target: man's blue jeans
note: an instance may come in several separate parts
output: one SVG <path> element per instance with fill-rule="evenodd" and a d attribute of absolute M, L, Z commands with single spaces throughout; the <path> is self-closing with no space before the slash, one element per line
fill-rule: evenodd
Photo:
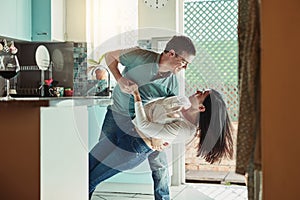
<path fill-rule="evenodd" d="M 137 134 L 131 121 L 130 117 L 123 116 L 108 109 L 104 121 L 102 128 L 102 132 L 99 141 L 91 151 L 89 155 L 89 169 L 90 173 L 89 182 L 89 191 L 91 196 L 96 186 L 101 182 L 109 178 L 122 171 L 134 168 L 144 161 L 147 157 L 152 171 L 152 176 L 154 183 L 154 192 L 155 200 L 169 200 L 169 182 L 168 165 L 165 152 L 152 151 Z"/>
<path fill-rule="evenodd" d="M 166 154 L 165 152 L 154 151 L 148 156 L 148 160 L 152 173 L 152 177 L 154 184 L 154 194 L 155 200 L 170 200 L 169 187 L 169 175 L 167 159 Z"/>

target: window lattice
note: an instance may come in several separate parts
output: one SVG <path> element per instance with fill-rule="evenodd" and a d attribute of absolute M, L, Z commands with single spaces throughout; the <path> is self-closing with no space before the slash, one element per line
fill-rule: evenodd
<path fill-rule="evenodd" d="M 238 117 L 238 108 L 239 104 L 238 99 L 238 37 L 237 33 L 238 13 L 238 0 L 209 0 L 190 1 L 186 0 L 184 3 L 184 31 L 195 43 L 197 50 L 197 55 L 192 64 L 190 64 L 188 69 L 185 74 L 186 78 L 186 90 L 185 88 L 186 95 L 192 94 L 196 88 L 200 89 L 205 88 L 214 88 L 223 94 L 228 106 L 230 116 L 233 121 L 237 121 Z"/>

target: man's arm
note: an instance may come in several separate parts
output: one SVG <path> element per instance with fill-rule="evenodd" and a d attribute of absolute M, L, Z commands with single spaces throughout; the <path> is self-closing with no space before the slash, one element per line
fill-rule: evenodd
<path fill-rule="evenodd" d="M 115 50 L 117 51 L 112 51 L 105 54 L 105 60 L 107 65 L 111 72 L 114 77 L 115 77 L 116 81 L 118 81 L 122 76 L 118 67 L 120 53 L 121 53 L 121 50 Z"/>
<path fill-rule="evenodd" d="M 119 59 L 121 52 L 121 50 L 114 50 L 116 51 L 112 51 L 105 54 L 105 59 L 109 69 L 116 80 L 120 86 L 122 92 L 130 94 L 131 93 L 138 88 L 137 84 L 134 82 L 130 80 L 123 77 L 118 67 L 119 62 L 120 64 L 120 59 Z"/>

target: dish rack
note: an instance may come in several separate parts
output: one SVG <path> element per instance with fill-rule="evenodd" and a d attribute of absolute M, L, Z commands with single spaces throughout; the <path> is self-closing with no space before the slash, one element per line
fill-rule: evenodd
<path fill-rule="evenodd" d="M 33 96 L 44 97 L 45 95 L 45 90 L 44 86 L 45 80 L 45 73 L 48 73 L 46 74 L 46 78 L 51 79 L 52 77 L 52 71 L 53 67 L 51 62 L 50 65 L 48 69 L 46 70 L 42 70 L 36 65 L 32 65 L 20 66 L 20 70 L 19 74 L 20 78 L 19 77 L 17 81 L 18 85 L 16 89 L 17 95 L 15 96 L 24 97 Z M 37 87 L 37 83 L 38 81 L 38 85 Z"/>

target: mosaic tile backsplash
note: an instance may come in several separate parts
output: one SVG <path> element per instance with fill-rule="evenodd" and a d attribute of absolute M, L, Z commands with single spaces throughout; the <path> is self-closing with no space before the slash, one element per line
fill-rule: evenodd
<path fill-rule="evenodd" d="M 74 43 L 74 52 L 73 56 L 74 62 L 74 73 L 73 78 L 74 76 L 73 84 L 74 92 L 74 96 L 91 96 L 94 94 L 90 93 L 90 92 L 92 88 L 97 87 L 99 81 L 97 80 L 88 80 L 87 71 L 87 44 L 85 43 Z"/>

